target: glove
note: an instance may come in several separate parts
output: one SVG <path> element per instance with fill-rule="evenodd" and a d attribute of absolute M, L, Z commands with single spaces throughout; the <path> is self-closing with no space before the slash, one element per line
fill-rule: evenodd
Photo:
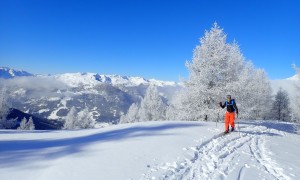
<path fill-rule="evenodd" d="M 238 114 L 238 109 L 236 112 L 237 116 Z"/>
<path fill-rule="evenodd" d="M 222 102 L 218 103 L 221 105 L 219 106 L 222 106 Z"/>

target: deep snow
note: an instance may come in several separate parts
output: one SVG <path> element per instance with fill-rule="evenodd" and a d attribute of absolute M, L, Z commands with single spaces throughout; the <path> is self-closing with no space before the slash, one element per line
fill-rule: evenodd
<path fill-rule="evenodd" d="M 104 179 L 300 179 L 300 137 L 296 132 L 293 124 L 264 121 L 244 121 L 240 122 L 239 132 L 234 132 L 224 136 L 219 135 L 223 130 L 223 124 L 210 122 L 167 122 L 152 122 L 117 125 L 98 129 L 63 131 L 26 131 L 0 130 L 0 180 L 33 180 Z"/>

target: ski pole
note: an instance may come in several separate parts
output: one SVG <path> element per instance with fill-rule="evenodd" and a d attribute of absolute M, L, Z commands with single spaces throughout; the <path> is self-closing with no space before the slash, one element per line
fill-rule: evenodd
<path fill-rule="evenodd" d="M 237 113 L 237 119 L 238 125 L 239 137 L 240 135 L 240 131 L 239 120 L 238 115 Z"/>

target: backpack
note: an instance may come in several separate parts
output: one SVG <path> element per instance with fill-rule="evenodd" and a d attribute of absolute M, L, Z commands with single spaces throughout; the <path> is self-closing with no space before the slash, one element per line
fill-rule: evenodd
<path fill-rule="evenodd" d="M 229 105 L 233 105 L 232 106 L 235 112 L 235 110 L 236 110 L 234 105 L 235 101 L 235 99 L 231 99 L 230 104 L 229 104 L 227 100 L 225 103 L 226 107 Z"/>
<path fill-rule="evenodd" d="M 225 102 L 226 107 L 228 105 L 232 105 L 235 103 L 235 99 L 231 99 L 230 104 L 228 104 L 228 101 Z"/>

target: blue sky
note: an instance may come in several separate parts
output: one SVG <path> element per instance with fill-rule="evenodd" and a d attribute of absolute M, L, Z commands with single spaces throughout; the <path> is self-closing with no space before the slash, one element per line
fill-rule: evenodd
<path fill-rule="evenodd" d="M 102 0 L 94 1 L 86 0 L 82 1 L 76 0 L 69 1 L 65 0 L 0 0 L 0 65 L 23 70 L 39 74 L 52 74 L 70 72 L 93 72 L 103 74 L 115 74 L 137 76 L 165 80 L 178 81 L 180 77 L 187 78 L 188 72 L 185 66 L 186 60 L 191 60 L 193 50 L 199 43 L 199 38 L 203 36 L 205 30 L 209 30 L 215 21 L 223 28 L 228 37 L 228 42 L 237 41 L 246 59 L 252 60 L 256 67 L 265 69 L 270 79 L 278 79 L 290 77 L 295 74 L 291 66 L 294 63 L 300 67 L 300 0 L 248 0 L 244 1 L 220 0 L 209 1 L 201 0 L 126 0 Z"/>

